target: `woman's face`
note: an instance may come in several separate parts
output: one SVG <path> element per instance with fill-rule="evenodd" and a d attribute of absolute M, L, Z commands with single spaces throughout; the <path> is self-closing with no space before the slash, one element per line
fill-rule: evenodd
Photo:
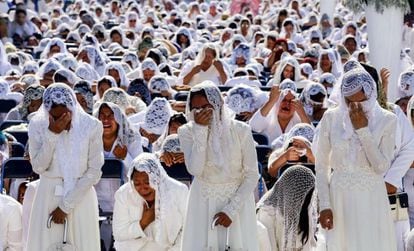
<path fill-rule="evenodd" d="M 352 26 L 348 26 L 346 30 L 346 35 L 350 34 L 351 35 L 355 36 L 356 35 L 356 31 L 354 27 Z"/>
<path fill-rule="evenodd" d="M 206 49 L 205 54 L 204 61 L 203 59 L 203 64 L 210 65 L 212 64 L 214 59 L 215 59 L 215 51 L 211 49 Z"/>
<path fill-rule="evenodd" d="M 133 18 L 128 21 L 130 29 L 131 28 L 135 28 L 136 26 L 137 21 L 136 18 Z"/>
<path fill-rule="evenodd" d="M 224 43 L 230 39 L 231 37 L 231 33 L 229 32 L 225 32 L 222 37 L 222 42 Z"/>
<path fill-rule="evenodd" d="M 178 122 L 172 122 L 169 127 L 168 135 L 169 133 L 169 135 L 173 134 L 177 134 L 178 130 L 178 128 L 182 125 Z"/>
<path fill-rule="evenodd" d="M 280 106 L 278 113 L 278 117 L 282 119 L 290 119 L 292 118 L 295 111 L 294 105 L 293 102 L 295 100 L 295 96 L 291 93 L 289 92 L 284 98 L 281 103 Z"/>
<path fill-rule="evenodd" d="M 214 109 L 212 105 L 208 102 L 207 98 L 203 95 L 196 95 L 191 98 L 191 110 L 196 109 L 212 108 Z"/>
<path fill-rule="evenodd" d="M 155 75 L 155 71 L 150 69 L 144 69 L 143 72 L 143 76 L 145 81 L 148 82 L 149 82 L 154 75 Z"/>
<path fill-rule="evenodd" d="M 402 98 L 404 99 L 400 99 L 397 103 L 398 107 L 399 105 L 400 107 L 403 111 L 405 113 L 406 113 L 409 100 L 409 98 Z"/>
<path fill-rule="evenodd" d="M 362 90 L 348 97 L 345 97 L 346 104 L 349 106 L 350 103 L 355 102 L 362 102 L 367 100 L 367 99 L 363 91 Z"/>
<path fill-rule="evenodd" d="M 348 38 L 344 43 L 345 48 L 349 51 L 350 54 L 353 54 L 355 51 L 357 47 L 357 45 L 354 39 L 352 38 Z"/>
<path fill-rule="evenodd" d="M 109 107 L 105 106 L 104 106 L 100 109 L 99 116 L 99 120 L 102 122 L 103 126 L 103 136 L 115 136 L 117 133 L 118 129 L 118 125 L 115 119 L 114 113 L 113 112 Z"/>
<path fill-rule="evenodd" d="M 241 67 L 246 65 L 246 61 L 244 57 L 242 55 L 241 57 L 237 57 L 236 60 L 236 65 L 240 66 Z"/>
<path fill-rule="evenodd" d="M 328 55 L 326 54 L 324 55 L 322 55 L 320 62 L 320 66 L 323 72 L 331 72 L 332 62 L 330 60 Z"/>
<path fill-rule="evenodd" d="M 54 56 L 53 55 L 61 52 L 60 49 L 60 47 L 56 45 L 54 45 L 50 47 L 49 56 L 50 57 Z"/>
<path fill-rule="evenodd" d="M 100 97 L 103 97 L 104 94 L 107 89 L 111 88 L 111 86 L 108 82 L 104 82 L 100 84 L 98 88 L 98 92 Z"/>
<path fill-rule="evenodd" d="M 32 100 L 29 106 L 28 107 L 28 113 L 30 114 L 37 111 L 40 107 L 42 104 L 42 99 L 37 99 L 39 100 Z"/>
<path fill-rule="evenodd" d="M 79 104 L 80 104 L 84 111 L 88 110 L 87 109 L 87 104 L 86 100 L 82 94 L 78 93 L 77 92 L 76 97 Z"/>
<path fill-rule="evenodd" d="M 182 34 L 181 33 L 178 37 L 180 45 L 181 44 L 187 44 L 189 40 L 188 40 L 187 36 L 186 36 Z"/>
<path fill-rule="evenodd" d="M 136 190 L 139 194 L 142 197 L 148 202 L 154 202 L 156 193 L 154 189 L 150 186 L 149 177 L 147 173 L 146 172 L 134 171 L 134 173 L 132 179 L 133 184 Z"/>
<path fill-rule="evenodd" d="M 268 37 L 267 40 L 267 48 L 273 50 L 276 44 L 276 42 L 274 38 L 272 37 Z"/>
<path fill-rule="evenodd" d="M 286 25 L 284 26 L 286 34 L 287 33 L 288 34 L 292 34 L 294 29 L 293 30 L 293 25 L 291 24 Z"/>
<path fill-rule="evenodd" d="M 113 33 L 111 37 L 112 41 L 113 42 L 117 43 L 121 45 L 122 45 L 122 37 L 121 35 L 117 33 Z"/>
<path fill-rule="evenodd" d="M 121 80 L 120 77 L 118 70 L 114 69 L 110 69 L 108 72 L 108 75 L 112 76 L 118 84 L 119 83 L 120 83 Z"/>
<path fill-rule="evenodd" d="M 286 65 L 283 71 L 283 75 L 284 79 L 289 79 L 294 80 L 294 67 L 290 65 Z"/>

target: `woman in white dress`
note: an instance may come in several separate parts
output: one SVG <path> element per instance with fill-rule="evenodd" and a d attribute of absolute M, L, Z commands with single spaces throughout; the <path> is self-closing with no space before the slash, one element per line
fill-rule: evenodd
<path fill-rule="evenodd" d="M 254 251 L 259 249 L 257 234 L 254 197 L 253 193 L 258 181 L 257 159 L 250 127 L 243 123 L 232 119 L 219 90 L 213 82 L 206 81 L 192 88 L 187 103 L 187 116 L 190 122 L 180 127 L 178 131 L 181 148 L 184 153 L 186 168 L 195 177 L 191 186 L 184 232 L 182 250 L 209 250 L 213 251 L 224 250 L 226 242 L 226 230 L 228 231 L 231 250 L 245 250 Z M 217 225 L 213 230 L 211 226 L 214 220 Z"/>
<path fill-rule="evenodd" d="M 28 250 L 46 250 L 52 244 L 62 242 L 63 230 L 63 223 L 66 217 L 68 224 L 68 243 L 72 244 L 79 250 L 100 250 L 98 219 L 98 203 L 96 194 L 93 186 L 98 182 L 101 175 L 101 168 L 104 162 L 102 136 L 102 124 L 96 119 L 85 113 L 76 100 L 74 92 L 65 84 L 57 83 L 50 86 L 46 89 L 43 98 L 43 105 L 30 121 L 29 128 L 29 151 L 33 170 L 40 175 L 40 179 L 33 203 L 29 226 L 28 239 Z M 47 229 L 47 223 L 50 216 L 55 224 Z"/>
<path fill-rule="evenodd" d="M 315 177 L 311 170 L 303 166 L 297 165 L 291 167 L 282 174 L 271 190 L 267 192 L 258 204 L 257 218 L 265 226 L 268 231 L 272 251 L 287 250 L 299 250 L 308 251 L 315 250 L 316 246 L 316 239 L 315 239 L 317 219 L 317 204 L 316 193 L 314 193 L 315 183 Z"/>
<path fill-rule="evenodd" d="M 216 47 L 216 45 L 212 43 L 208 43 L 203 46 L 202 50 L 194 61 L 186 63 L 183 68 L 178 79 L 179 83 L 185 85 L 193 86 L 207 80 L 211 81 L 217 85 L 224 85 L 227 80 L 229 74 L 226 72 L 225 67 L 223 62 L 218 59 L 220 54 Z"/>
<path fill-rule="evenodd" d="M 128 174 L 130 181 L 122 186 L 115 194 L 115 205 L 113 219 L 113 230 L 115 241 L 115 248 L 119 251 L 133 251 L 137 250 L 148 251 L 180 251 L 182 231 L 184 223 L 188 192 L 188 188 L 183 184 L 170 178 L 166 173 L 155 155 L 147 153 L 143 153 L 134 160 Z"/>
<path fill-rule="evenodd" d="M 341 102 L 338 107 L 327 111 L 320 123 L 319 133 L 314 143 L 314 151 L 316 158 L 316 166 L 317 188 L 319 200 L 320 220 L 322 227 L 329 230 L 327 234 L 327 245 L 329 250 L 379 250 L 389 251 L 396 250 L 395 232 L 385 185 L 383 175 L 388 169 L 394 154 L 397 119 L 394 114 L 381 108 L 376 100 L 377 95 L 375 82 L 369 74 L 362 68 L 358 67 L 344 74 L 340 89 L 341 93 Z"/>

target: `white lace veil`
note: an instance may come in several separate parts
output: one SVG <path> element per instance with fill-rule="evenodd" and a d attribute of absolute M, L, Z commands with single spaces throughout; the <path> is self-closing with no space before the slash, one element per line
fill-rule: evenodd
<path fill-rule="evenodd" d="M 108 64 L 105 69 L 105 75 L 109 75 L 109 70 L 113 69 L 117 71 L 120 77 L 120 86 L 124 87 L 128 87 L 129 85 L 129 81 L 127 77 L 126 76 L 125 70 L 120 62 L 112 62 Z"/>
<path fill-rule="evenodd" d="M 118 125 L 118 139 L 122 145 L 128 146 L 130 144 L 137 140 L 137 136 L 140 132 L 137 132 L 131 127 L 129 122 L 125 114 L 118 105 L 115 104 L 110 102 L 103 102 L 99 104 L 99 106 L 95 111 L 94 116 L 99 119 L 99 114 L 102 107 L 106 106 L 113 111 L 115 120 Z"/>
<path fill-rule="evenodd" d="M 399 94 L 400 98 L 413 96 L 414 92 L 414 71 L 406 71 L 401 73 L 398 80 Z"/>
<path fill-rule="evenodd" d="M 128 95 L 123 89 L 116 87 L 112 87 L 108 89 L 107 89 L 103 95 L 102 100 L 104 102 L 109 102 L 113 103 L 117 105 L 125 112 L 125 109 L 129 107 L 130 105 L 129 98 L 128 100 Z"/>
<path fill-rule="evenodd" d="M 283 229 L 282 246 L 279 250 L 299 250 L 304 246 L 300 243 L 297 243 L 300 238 L 298 238 L 299 231 L 300 215 L 305 199 L 309 192 L 313 189 L 315 189 L 315 176 L 310 169 L 300 165 L 296 165 L 288 168 L 281 176 L 272 188 L 263 197 L 258 204 L 259 208 L 265 207 L 272 208 L 277 221 L 283 224 Z M 314 197 L 317 194 L 313 190 L 313 197 L 310 204 L 309 205 L 312 209 L 312 215 L 317 215 L 316 211 L 317 211 L 316 199 Z M 309 239 L 313 237 L 313 232 L 309 232 Z M 316 226 L 316 217 L 313 219 L 308 219 L 315 222 Z"/>
<path fill-rule="evenodd" d="M 213 163 L 215 167 L 224 170 L 228 169 L 228 156 L 230 156 L 228 147 L 231 143 L 230 131 L 231 117 L 231 113 L 225 104 L 219 89 L 212 81 L 205 81 L 192 88 L 188 97 L 186 107 L 186 115 L 189 121 L 194 121 L 194 110 L 190 111 L 190 104 L 192 95 L 196 92 L 203 91 L 205 94 L 209 103 L 213 106 L 213 117 L 209 126 L 209 130 L 207 150 L 207 159 Z"/>
<path fill-rule="evenodd" d="M 278 66 L 275 74 L 273 80 L 269 81 L 268 86 L 276 85 L 281 83 L 282 75 L 285 68 L 288 65 L 292 66 L 294 69 L 294 77 L 293 81 L 297 82 L 300 80 L 301 76 L 301 69 L 297 59 L 291 56 L 286 56 L 288 57 L 283 58 Z"/>
<path fill-rule="evenodd" d="M 64 53 L 65 54 L 67 53 L 67 49 L 63 40 L 59 38 L 52 38 L 48 43 L 46 47 L 41 54 L 41 58 L 47 59 L 50 51 L 51 47 L 56 46 L 58 46 L 60 49 L 60 53 Z"/>
<path fill-rule="evenodd" d="M 146 131 L 157 135 L 162 135 L 165 130 L 166 130 L 168 126 L 169 120 L 173 113 L 170 103 L 164 98 L 155 98 L 150 104 L 147 108 L 145 115 L 144 123 L 140 126 Z"/>
<path fill-rule="evenodd" d="M 167 219 L 168 212 L 172 209 L 174 203 L 172 193 L 177 192 L 172 189 L 176 186 L 171 186 L 175 181 L 170 178 L 159 161 L 156 155 L 149 153 L 142 153 L 135 158 L 129 170 L 128 177 L 131 178 L 133 171 L 144 172 L 148 175 L 150 185 L 155 191 L 155 222 L 155 236 L 154 240 L 161 242 L 161 235 L 166 233 L 160 228 L 161 221 L 168 227 L 167 235 L 171 232 L 178 232 L 178 228 L 182 227 L 176 224 L 173 226 L 165 222 L 169 222 L 174 224 L 172 219 Z M 131 179 L 130 183 L 134 192 L 136 190 Z M 145 203 L 145 200 L 136 192 L 136 193 Z"/>

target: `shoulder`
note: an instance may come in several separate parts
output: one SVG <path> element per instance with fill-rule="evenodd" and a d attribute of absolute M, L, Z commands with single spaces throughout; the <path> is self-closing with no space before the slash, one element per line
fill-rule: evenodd
<path fill-rule="evenodd" d="M 13 198 L 10 196 L 5 195 L 1 194 L 0 195 L 0 204 L 5 206 L 5 209 L 7 209 L 7 211 L 11 212 L 15 210 L 21 210 L 22 207 L 19 202 L 18 202 Z"/>
<path fill-rule="evenodd" d="M 120 200 L 124 201 L 126 198 L 128 194 L 131 190 L 131 186 L 130 182 L 128 182 L 124 184 L 116 191 L 115 196 L 115 198 L 116 200 Z"/>
<path fill-rule="evenodd" d="M 96 118 L 90 115 L 83 112 L 81 113 L 80 114 L 80 119 L 81 127 L 87 127 L 86 129 L 92 130 L 95 129 L 102 128 L 102 123 Z"/>

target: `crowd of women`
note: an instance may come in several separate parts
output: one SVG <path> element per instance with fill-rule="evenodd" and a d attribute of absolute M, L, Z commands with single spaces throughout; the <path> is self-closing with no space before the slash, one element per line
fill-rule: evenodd
<path fill-rule="evenodd" d="M 0 194 L 0 250 L 27 250 L 42 251 L 62 244 L 80 250 L 154 250 L 213 251 L 340 250 L 393 251 L 414 250 L 414 182 L 414 72 L 411 36 L 414 32 L 409 23 L 405 24 L 401 62 L 398 83 L 389 82 L 390 70 L 375 69 L 370 63 L 367 23 L 363 13 L 354 13 L 338 2 L 334 15 L 320 14 L 318 1 L 303 0 L 261 1 L 151 1 L 41 0 L 10 3 L 0 0 L 0 24 L 0 101 L 13 100 L 17 105 L 7 113 L 0 114 L 0 121 L 22 121 L 15 129 L 27 131 L 28 139 L 24 156 L 36 175 L 26 179 L 7 179 L 2 182 L 6 195 Z M 10 132 L 12 127 L 0 132 L 0 159 L 3 164 L 16 157 L 10 145 L 17 141 Z M 101 178 L 104 162 L 114 159 L 122 163 L 121 179 Z M 398 100 L 386 100 L 389 87 L 399 86 Z M 269 154 L 260 154 L 258 148 L 270 150 Z"/>

